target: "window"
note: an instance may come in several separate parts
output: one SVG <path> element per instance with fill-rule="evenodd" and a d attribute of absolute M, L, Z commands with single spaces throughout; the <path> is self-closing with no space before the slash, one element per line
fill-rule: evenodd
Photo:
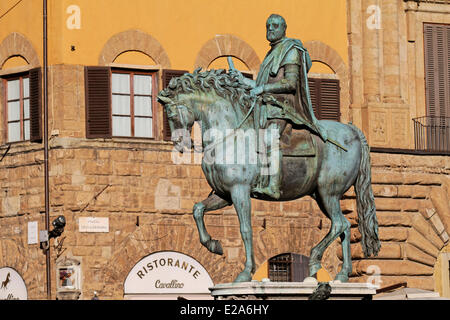
<path fill-rule="evenodd" d="M 268 265 L 269 269 L 269 278 L 271 281 L 282 282 L 301 282 L 307 277 L 308 273 L 308 268 L 309 258 L 305 256 L 293 253 L 286 253 L 271 258 Z"/>
<path fill-rule="evenodd" d="M 132 137 L 153 138 L 153 91 L 154 74 L 138 72 L 118 71 L 113 71 L 111 78 L 112 106 L 112 135 L 120 137 Z"/>
<path fill-rule="evenodd" d="M 40 67 L 21 74 L 7 76 L 3 78 L 3 90 L 5 122 L 6 142 L 9 143 L 23 141 L 29 141 L 38 142 L 42 140 L 41 117 L 41 76 Z"/>
<path fill-rule="evenodd" d="M 155 106 L 156 102 L 155 98 L 157 91 L 156 83 L 157 73 L 150 71 L 122 69 L 112 69 L 109 67 L 85 67 L 86 129 L 86 134 L 87 138 L 133 137 L 140 138 L 155 138 Z"/>
<path fill-rule="evenodd" d="M 334 79 L 309 78 L 308 81 L 310 93 L 311 101 L 316 118 L 320 120 L 329 120 L 340 121 L 340 89 L 339 80 Z"/>
<path fill-rule="evenodd" d="M 414 118 L 415 142 L 415 148 L 418 150 L 424 150 L 436 152 L 450 152 L 450 25 L 424 23 L 424 30 L 425 85 L 426 107 L 426 115 L 422 117 Z"/>
<path fill-rule="evenodd" d="M 7 128 L 7 142 L 16 142 L 30 139 L 30 126 L 29 81 L 28 75 L 26 76 L 21 76 L 11 79 L 5 79 L 6 114 Z"/>
<path fill-rule="evenodd" d="M 426 81 L 426 90 L 427 116 L 431 117 L 440 118 L 443 122 L 445 117 L 450 117 L 450 62 L 450 25 L 434 24 L 424 24 L 425 77 Z"/>

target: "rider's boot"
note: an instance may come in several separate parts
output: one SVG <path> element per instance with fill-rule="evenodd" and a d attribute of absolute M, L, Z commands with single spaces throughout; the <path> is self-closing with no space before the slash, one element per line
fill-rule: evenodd
<path fill-rule="evenodd" d="M 279 199 L 281 196 L 280 186 L 281 182 L 281 165 L 282 155 L 280 150 L 273 152 L 277 152 L 278 158 L 277 158 L 271 162 L 271 166 L 269 170 L 269 174 L 268 176 L 269 180 L 269 184 L 265 187 L 257 187 L 254 191 L 258 193 L 265 194 L 275 199 Z"/>

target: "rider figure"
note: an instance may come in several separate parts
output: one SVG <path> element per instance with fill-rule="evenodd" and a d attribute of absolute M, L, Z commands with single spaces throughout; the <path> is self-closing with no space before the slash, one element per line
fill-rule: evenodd
<path fill-rule="evenodd" d="M 315 117 L 309 97 L 309 89 L 307 83 L 307 75 L 312 63 L 309 55 L 300 40 L 287 38 L 286 33 L 287 26 L 284 18 L 279 15 L 273 14 L 268 18 L 266 25 L 266 38 L 270 43 L 271 47 L 260 67 L 256 82 L 248 79 L 243 80 L 252 87 L 251 95 L 257 96 L 264 93 L 271 94 L 276 100 L 271 102 L 264 101 L 260 108 L 260 126 L 270 132 L 273 128 L 278 131 L 280 137 L 286 126 L 288 120 L 298 125 L 304 125 L 317 134 L 325 141 L 327 140 L 326 134 Z M 281 150 L 270 150 L 270 141 L 265 139 L 266 148 L 271 152 L 279 152 L 279 161 L 276 172 L 270 175 L 268 186 L 260 185 L 254 190 L 258 193 L 266 194 L 276 199 L 280 198 L 281 170 Z"/>

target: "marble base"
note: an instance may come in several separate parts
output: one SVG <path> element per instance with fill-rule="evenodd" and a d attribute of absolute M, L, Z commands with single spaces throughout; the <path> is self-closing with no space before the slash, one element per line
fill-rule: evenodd
<path fill-rule="evenodd" d="M 237 283 L 230 283 L 218 284 L 210 289 L 212 297 L 217 300 L 307 300 L 308 298 L 316 288 L 318 283 L 315 278 L 308 278 L 301 282 L 283 282 L 257 281 Z M 354 300 L 371 299 L 376 293 L 377 286 L 367 283 L 342 283 L 338 281 L 329 282 L 331 289 L 331 294 L 328 300 Z"/>

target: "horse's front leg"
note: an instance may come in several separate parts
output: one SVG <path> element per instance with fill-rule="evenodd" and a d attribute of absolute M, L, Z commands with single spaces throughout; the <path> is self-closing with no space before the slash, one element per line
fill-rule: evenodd
<path fill-rule="evenodd" d="M 193 214 L 197 227 L 199 233 L 200 241 L 210 252 L 221 255 L 223 254 L 223 250 L 220 241 L 212 239 L 205 226 L 204 221 L 204 213 L 208 211 L 218 210 L 232 204 L 230 202 L 220 197 L 214 193 L 211 193 L 208 198 L 202 201 L 195 204 L 193 208 Z"/>
<path fill-rule="evenodd" d="M 251 209 L 250 186 L 246 185 L 235 185 L 231 191 L 231 195 L 234 206 L 237 213 L 240 225 L 240 231 L 244 244 L 246 255 L 245 268 L 237 277 L 233 282 L 246 282 L 251 281 L 252 275 L 255 271 L 252 233 L 251 218 Z"/>

